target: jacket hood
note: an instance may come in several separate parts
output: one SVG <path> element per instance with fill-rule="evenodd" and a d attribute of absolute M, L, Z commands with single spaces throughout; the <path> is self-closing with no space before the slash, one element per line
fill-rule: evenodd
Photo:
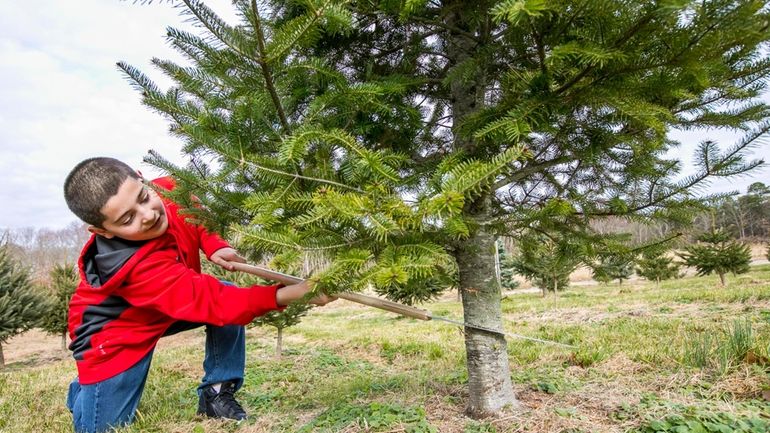
<path fill-rule="evenodd" d="M 83 271 L 87 281 L 92 287 L 97 288 L 106 284 L 147 241 L 130 241 L 115 237 L 111 238 L 95 235 L 92 242 L 89 243 L 83 256 Z"/>

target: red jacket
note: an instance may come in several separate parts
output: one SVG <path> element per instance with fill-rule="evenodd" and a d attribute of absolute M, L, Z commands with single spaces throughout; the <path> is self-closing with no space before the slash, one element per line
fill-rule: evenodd
<path fill-rule="evenodd" d="M 140 243 L 134 243 L 115 238 L 108 240 L 92 236 L 82 250 L 78 265 L 81 281 L 70 302 L 69 317 L 69 333 L 72 340 L 70 347 L 76 360 L 80 384 L 90 384 L 110 378 L 128 369 L 150 352 L 172 324 L 180 321 L 211 324 L 218 326 L 233 324 L 245 325 L 255 317 L 279 308 L 276 303 L 276 291 L 279 286 L 258 286 L 243 288 L 223 284 L 217 278 L 201 273 L 199 249 L 209 257 L 217 250 L 229 246 L 220 237 L 186 221 L 178 215 L 179 207 L 172 202 L 164 200 L 168 224 L 168 230 L 159 237 Z M 105 278 L 103 266 L 99 268 L 96 263 L 111 255 L 114 268 Z M 152 182 L 165 189 L 173 189 L 173 180 L 162 178 Z M 111 248 L 117 244 L 117 249 L 105 253 L 105 245 Z"/>

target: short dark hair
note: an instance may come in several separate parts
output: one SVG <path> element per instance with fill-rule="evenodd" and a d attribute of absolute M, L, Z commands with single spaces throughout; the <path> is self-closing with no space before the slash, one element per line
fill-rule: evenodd
<path fill-rule="evenodd" d="M 107 157 L 93 157 L 85 160 L 76 165 L 69 174 L 64 183 L 64 192 L 65 200 L 69 208 L 75 215 L 88 224 L 101 228 L 106 216 L 100 211 L 110 198 L 117 194 L 119 188 L 127 178 L 140 179 L 139 174 L 126 164 L 116 159 Z"/>

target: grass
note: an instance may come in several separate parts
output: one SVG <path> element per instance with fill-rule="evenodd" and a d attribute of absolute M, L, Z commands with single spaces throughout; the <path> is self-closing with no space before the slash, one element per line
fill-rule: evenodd
<path fill-rule="evenodd" d="M 647 283 L 574 287 L 562 296 L 543 298 L 538 294 L 509 294 L 503 301 L 506 331 L 579 346 L 575 350 L 510 338 L 508 348 L 512 381 L 525 410 L 485 420 L 473 420 L 463 416 L 467 378 L 463 337 L 459 328 L 439 322 L 421 322 L 340 301 L 308 315 L 301 324 L 286 330 L 284 357 L 274 357 L 274 332 L 266 327 L 248 330 L 246 385 L 238 395 L 254 419 L 239 426 L 195 417 L 195 388 L 201 375 L 203 332 L 194 330 L 164 340 L 156 354 L 136 422 L 119 432 L 359 432 L 632 432 L 763 431 L 770 416 L 770 406 L 761 393 L 770 387 L 770 266 L 759 266 L 746 275 L 730 278 L 728 288 L 716 288 L 716 278 L 688 278 L 664 282 L 659 289 Z M 0 374 L 0 432 L 71 432 L 70 417 L 64 405 L 68 383 L 76 373 L 72 361 L 17 362 Z M 452 294 L 425 307 L 440 316 L 462 318 L 461 307 Z"/>

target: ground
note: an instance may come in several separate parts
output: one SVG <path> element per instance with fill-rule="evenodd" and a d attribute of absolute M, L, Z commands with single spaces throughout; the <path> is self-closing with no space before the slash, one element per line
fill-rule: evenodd
<path fill-rule="evenodd" d="M 522 408 L 477 421 L 464 416 L 467 378 L 462 330 L 446 323 L 408 319 L 341 300 L 311 312 L 300 324 L 285 331 L 284 354 L 279 359 L 274 352 L 274 329 L 252 327 L 248 332 L 248 361 L 246 385 L 238 395 L 254 419 L 239 426 L 196 418 L 194 388 L 201 375 L 203 332 L 192 330 L 160 341 L 136 424 L 120 432 L 402 432 L 610 432 L 770 432 L 770 407 L 766 399 L 770 385 L 770 265 L 759 265 L 748 274 L 729 278 L 729 288 L 717 288 L 716 277 L 690 277 L 664 282 L 659 289 L 641 279 L 622 285 L 577 284 L 564 294 L 542 298 L 536 290 L 505 291 L 502 305 L 506 331 L 576 345 L 574 350 L 516 339 L 507 341 L 512 380 Z M 5 345 L 7 367 L 0 375 L 0 432 L 71 432 L 69 416 L 63 404 L 67 385 L 76 372 L 68 356 L 59 349 L 60 340 L 32 330 Z M 450 292 L 441 299 L 421 306 L 440 316 L 461 319 L 461 307 Z"/>

